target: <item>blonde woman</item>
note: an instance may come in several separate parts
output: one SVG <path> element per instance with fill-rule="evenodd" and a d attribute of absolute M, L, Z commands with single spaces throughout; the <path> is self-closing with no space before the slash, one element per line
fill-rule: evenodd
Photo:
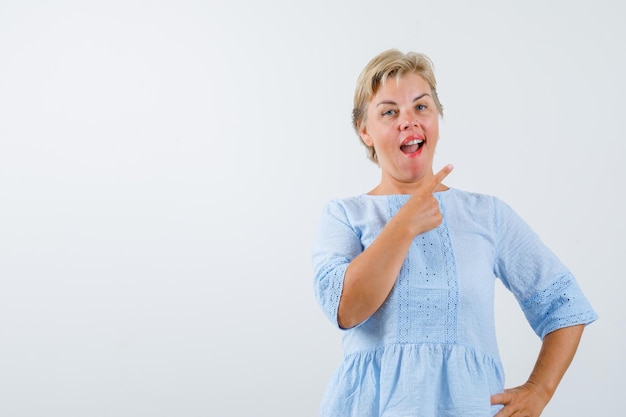
<path fill-rule="evenodd" d="M 458 190 L 443 185 L 453 166 L 449 165 L 434 173 L 433 158 L 439 137 L 438 124 L 443 112 L 437 93 L 431 61 L 423 54 L 388 50 L 373 58 L 361 73 L 356 86 L 353 115 L 353 125 L 366 149 L 368 157 L 381 167 L 381 181 L 368 193 L 329 202 L 323 211 L 313 253 L 315 293 L 321 307 L 333 324 L 343 331 L 343 360 L 329 383 L 321 407 L 322 417 L 418 417 L 539 416 L 555 391 L 575 353 L 585 325 L 598 318 L 569 271 L 510 207 L 496 197 Z M 499 278 L 518 300 L 532 328 L 543 341 L 536 364 L 525 385 L 504 389 L 504 375 L 496 343 L 494 317 L 494 282 Z"/>

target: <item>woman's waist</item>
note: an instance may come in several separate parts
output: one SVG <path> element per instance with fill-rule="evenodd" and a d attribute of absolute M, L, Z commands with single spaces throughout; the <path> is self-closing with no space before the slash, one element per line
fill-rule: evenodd
<path fill-rule="evenodd" d="M 477 347 L 455 343 L 389 343 L 375 347 L 365 348 L 361 346 L 344 346 L 343 353 L 343 364 L 360 362 L 363 367 L 369 364 L 376 367 L 385 362 L 399 362 L 412 363 L 425 362 L 431 364 L 441 363 L 442 364 L 458 361 L 481 368 L 488 366 L 502 373 L 502 365 L 498 355 L 490 355 Z"/>

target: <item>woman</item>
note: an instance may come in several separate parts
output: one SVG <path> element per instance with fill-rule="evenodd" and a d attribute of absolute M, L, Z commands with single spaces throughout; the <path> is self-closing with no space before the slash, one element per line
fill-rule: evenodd
<path fill-rule="evenodd" d="M 439 135 L 438 122 L 443 110 L 436 93 L 436 83 L 430 60 L 422 54 L 389 50 L 373 58 L 360 75 L 355 93 L 353 124 L 370 157 L 381 169 L 381 182 L 367 194 L 331 201 L 324 208 L 313 253 L 315 295 L 328 318 L 343 331 L 343 361 L 328 386 L 321 408 L 321 415 L 334 417 L 415 416 L 433 417 L 540 416 L 575 354 L 584 326 L 598 318 L 569 271 L 509 207 L 495 197 L 466 192 L 444 186 L 443 181 L 453 168 L 449 164 L 434 175 L 433 158 Z M 504 390 L 504 374 L 497 350 L 493 312 L 494 284 L 496 277 L 516 296 L 532 328 L 543 340 L 540 354 L 527 382 L 519 387 Z"/>

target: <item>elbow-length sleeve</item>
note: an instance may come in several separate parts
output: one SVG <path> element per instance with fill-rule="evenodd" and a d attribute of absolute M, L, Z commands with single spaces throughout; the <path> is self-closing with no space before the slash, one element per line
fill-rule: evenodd
<path fill-rule="evenodd" d="M 358 233 L 350 223 L 346 211 L 338 201 L 332 200 L 324 207 L 318 227 L 317 237 L 314 242 L 312 253 L 312 258 L 315 296 L 324 313 L 332 323 L 338 327 L 337 313 L 342 292 L 345 272 L 350 262 L 364 250 Z"/>
<path fill-rule="evenodd" d="M 536 334 L 542 339 L 547 334 L 558 329 L 579 324 L 589 324 L 598 318 L 596 313 L 583 293 L 571 272 L 567 269 L 551 250 L 546 247 L 535 232 L 507 205 L 495 198 L 495 218 L 497 234 L 496 255 L 494 270 L 496 275 L 513 294 L 521 306 L 526 318 Z"/>

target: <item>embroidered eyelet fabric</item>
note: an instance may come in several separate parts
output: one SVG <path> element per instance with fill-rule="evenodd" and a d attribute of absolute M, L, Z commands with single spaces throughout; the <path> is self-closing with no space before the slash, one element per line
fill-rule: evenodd
<path fill-rule="evenodd" d="M 343 359 L 328 384 L 320 409 L 321 417 L 459 417 L 483 417 L 495 414 L 499 408 L 490 406 L 490 396 L 504 389 L 504 375 L 495 337 L 494 306 L 494 283 L 498 278 L 516 297 L 530 325 L 539 337 L 562 327 L 593 322 L 598 317 L 570 272 L 516 213 L 507 205 L 495 197 L 451 189 L 435 194 L 443 214 L 443 223 L 437 228 L 416 237 L 403 264 L 394 287 L 384 304 L 367 320 L 350 329 L 343 329 Z M 374 241 L 386 223 L 411 196 L 406 195 L 360 196 L 330 201 L 323 211 L 312 255 L 316 298 L 326 316 L 338 328 L 337 313 L 342 291 L 344 274 L 349 263 Z"/>

